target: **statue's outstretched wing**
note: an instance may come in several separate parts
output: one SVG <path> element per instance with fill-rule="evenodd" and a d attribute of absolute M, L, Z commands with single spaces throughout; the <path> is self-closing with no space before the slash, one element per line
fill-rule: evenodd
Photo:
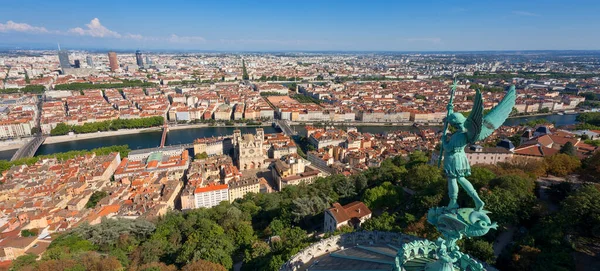
<path fill-rule="evenodd" d="M 513 84 L 500 103 L 493 108 L 489 113 L 484 116 L 483 120 L 483 124 L 480 132 L 474 141 L 479 141 L 484 139 L 493 133 L 493 131 L 503 124 L 508 117 L 512 110 L 515 105 L 516 97 L 516 90 Z"/>
<path fill-rule="evenodd" d="M 465 127 L 468 132 L 468 142 L 472 144 L 479 140 L 477 139 L 482 130 L 483 120 L 483 113 L 484 109 L 483 104 L 483 99 L 480 91 L 476 89 L 476 94 L 475 94 L 473 107 L 465 123 Z"/>

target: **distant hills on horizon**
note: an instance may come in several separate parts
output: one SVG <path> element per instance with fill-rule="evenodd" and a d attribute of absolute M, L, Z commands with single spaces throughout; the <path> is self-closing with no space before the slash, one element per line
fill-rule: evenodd
<path fill-rule="evenodd" d="M 147 49 L 142 52 L 171 53 L 279 53 L 299 53 L 322 54 L 413 54 L 417 53 L 428 54 L 450 53 L 457 54 L 504 54 L 508 53 L 512 54 L 519 53 L 523 54 L 530 53 L 564 53 L 593 54 L 600 53 L 600 49 L 592 50 L 574 50 L 570 49 L 558 50 L 545 50 L 543 49 L 535 50 L 452 50 L 430 51 L 426 50 L 421 51 L 405 50 L 314 50 L 219 50 L 197 49 Z M 0 43 L 0 52 L 24 50 L 34 50 L 47 51 L 58 50 L 57 45 L 43 44 L 30 44 L 26 45 L 10 44 L 4 44 Z M 133 53 L 140 48 L 122 49 L 104 48 L 82 47 L 73 47 L 63 46 L 63 50 L 98 52 L 105 52 L 112 51 L 124 53 Z"/>

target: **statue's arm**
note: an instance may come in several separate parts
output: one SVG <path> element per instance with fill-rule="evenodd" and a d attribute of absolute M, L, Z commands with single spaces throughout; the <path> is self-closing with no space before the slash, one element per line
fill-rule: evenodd
<path fill-rule="evenodd" d="M 447 106 L 448 113 L 447 116 L 449 116 L 454 113 L 453 109 L 454 107 L 451 101 Z M 442 144 L 446 141 L 448 137 L 447 133 L 444 133 L 442 137 Z"/>

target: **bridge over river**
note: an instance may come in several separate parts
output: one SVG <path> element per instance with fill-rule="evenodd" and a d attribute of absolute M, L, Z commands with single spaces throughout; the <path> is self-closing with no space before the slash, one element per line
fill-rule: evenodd
<path fill-rule="evenodd" d="M 11 161 L 12 161 L 23 158 L 33 157 L 36 152 L 38 149 L 43 143 L 47 137 L 48 136 L 37 135 L 31 140 L 16 151 L 14 155 L 12 156 Z"/>

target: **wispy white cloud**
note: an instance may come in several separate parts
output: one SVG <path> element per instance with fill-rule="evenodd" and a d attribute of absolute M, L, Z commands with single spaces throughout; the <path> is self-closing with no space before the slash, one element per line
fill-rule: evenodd
<path fill-rule="evenodd" d="M 51 33 L 44 27 L 40 27 L 34 26 L 24 23 L 17 23 L 9 20 L 5 24 L 1 23 L 0 24 L 0 32 L 16 32 L 35 33 Z"/>
<path fill-rule="evenodd" d="M 436 43 L 441 43 L 441 38 L 437 37 L 427 37 L 423 38 L 409 38 L 403 39 L 404 41 L 411 42 L 419 42 Z"/>
<path fill-rule="evenodd" d="M 144 40 L 144 37 L 142 35 L 138 34 L 132 34 L 128 33 L 124 35 L 123 34 L 123 38 L 136 40 Z"/>
<path fill-rule="evenodd" d="M 84 36 L 98 37 L 103 38 L 107 37 L 116 38 L 121 38 L 122 35 L 114 31 L 110 30 L 101 24 L 99 18 L 93 18 L 88 25 L 87 23 L 85 29 L 80 27 L 73 28 L 68 30 L 68 33 Z"/>
<path fill-rule="evenodd" d="M 179 36 L 175 34 L 168 36 L 149 37 L 138 34 L 127 33 L 123 34 L 108 28 L 102 24 L 98 18 L 94 18 L 84 27 L 77 27 L 69 29 L 66 31 L 53 31 L 49 30 L 44 27 L 32 26 L 25 23 L 16 23 L 12 21 L 8 21 L 7 23 L 0 23 L 0 32 L 23 32 L 39 34 L 51 34 L 73 36 L 81 36 L 99 38 L 126 39 L 140 41 L 163 42 L 181 44 L 199 44 L 206 43 L 206 39 L 204 37 L 196 36 Z"/>
<path fill-rule="evenodd" d="M 225 39 L 221 39 L 220 42 L 226 44 L 264 44 L 287 45 L 312 45 L 316 44 L 319 45 L 330 44 L 330 42 L 319 40 L 286 40 L 264 39 L 237 39 L 233 40 Z"/>
<path fill-rule="evenodd" d="M 517 11 L 513 11 L 511 12 L 515 15 L 523 16 L 534 17 L 540 17 L 541 15 L 536 13 L 528 12 L 529 11 L 515 10 Z"/>
<path fill-rule="evenodd" d="M 202 37 L 198 36 L 180 36 L 173 34 L 165 40 L 174 43 L 205 43 L 206 41 L 206 39 Z"/>

